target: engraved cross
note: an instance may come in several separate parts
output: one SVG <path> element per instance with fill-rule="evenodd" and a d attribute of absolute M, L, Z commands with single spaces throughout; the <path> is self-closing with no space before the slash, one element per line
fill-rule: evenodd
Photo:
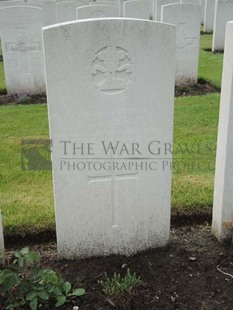
<path fill-rule="evenodd" d="M 111 196 L 112 216 L 112 227 L 114 228 L 118 228 L 118 202 L 116 193 L 117 185 L 117 181 L 135 179 L 137 179 L 138 171 L 131 173 L 125 173 L 127 174 L 120 173 L 116 173 L 116 171 L 112 169 L 112 166 L 109 174 L 96 176 L 88 176 L 88 183 L 105 182 L 111 182 Z"/>

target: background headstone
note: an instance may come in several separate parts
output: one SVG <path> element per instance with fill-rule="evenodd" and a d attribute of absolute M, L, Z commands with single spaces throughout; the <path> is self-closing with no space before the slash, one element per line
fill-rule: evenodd
<path fill-rule="evenodd" d="M 124 17 L 132 18 L 147 19 L 149 20 L 150 18 L 150 4 L 148 0 L 132 0 L 124 2 Z"/>
<path fill-rule="evenodd" d="M 123 159 L 127 155 L 105 154 L 103 148 L 102 141 L 115 143 L 120 140 L 128 144 L 136 141 L 151 159 L 145 163 L 150 164 L 154 156 L 147 153 L 149 142 L 157 140 L 168 143 L 172 141 L 175 63 L 175 26 L 143 20 L 106 18 L 108 19 L 79 21 L 47 28 L 44 28 L 44 43 L 51 139 L 53 139 L 53 163 L 58 251 L 64 257 L 70 258 L 119 253 L 128 255 L 147 248 L 163 246 L 168 243 L 170 224 L 171 192 L 171 169 L 162 170 L 161 161 L 157 171 L 139 169 L 142 161 L 138 162 L 139 168 L 123 170 L 105 169 L 86 169 L 75 172 L 72 159 L 70 170 L 61 168 L 61 158 L 67 158 L 68 153 L 64 155 L 61 141 L 72 141 L 84 143 L 93 142 L 93 156 L 86 155 L 93 163 L 96 157 L 101 164 L 118 161 L 116 155 Z M 136 163 L 139 154 L 135 154 L 136 158 L 129 161 Z"/>
<path fill-rule="evenodd" d="M 200 12 L 201 16 L 200 20 L 201 24 L 204 24 L 204 18 L 205 4 L 205 0 L 181 0 L 180 3 L 185 4 L 190 4 L 201 5 L 201 10 Z M 216 0 L 211 0 L 214 1 Z"/>
<path fill-rule="evenodd" d="M 43 59 L 42 46 L 42 36 L 43 18 L 42 9 L 37 7 L 19 6 L 11 6 L 13 7 L 1 8 L 0 11 L 0 19 L 1 39 L 4 62 L 4 67 L 7 90 L 8 94 L 22 93 L 33 94 L 38 94 L 45 93 L 45 83 Z"/>
<path fill-rule="evenodd" d="M 43 23 L 44 26 L 51 25 L 56 23 L 56 6 L 55 1 L 51 0 L 45 1 L 42 0 L 38 1 L 29 0 L 31 1 L 15 0 L 10 0 L 8 1 L 0 1 L 0 8 L 4 8 L 14 6 L 23 6 L 38 7 L 42 9 Z"/>
<path fill-rule="evenodd" d="M 233 153 L 233 134 L 232 136 L 233 128 L 233 22 L 229 22 L 227 25 L 224 58 L 223 73 L 221 95 L 220 111 L 218 133 L 217 153 L 216 162 L 215 178 L 214 199 L 212 231 L 219 241 L 223 242 L 232 240 L 233 232 L 233 159 L 232 155 Z"/>
<path fill-rule="evenodd" d="M 57 21 L 58 23 L 65 22 L 75 20 L 76 20 L 76 9 L 79 7 L 84 6 L 89 4 L 89 1 L 84 1 L 67 0 L 69 1 L 65 1 L 57 2 L 56 5 Z"/>
<path fill-rule="evenodd" d="M 162 6 L 165 5 L 176 3 L 180 3 L 180 0 L 154 0 L 154 7 L 155 13 L 154 20 L 157 21 L 161 21 L 161 14 Z"/>
<path fill-rule="evenodd" d="M 205 7 L 204 24 L 204 32 L 209 33 L 213 31 L 214 22 L 215 6 L 215 1 L 211 0 L 206 0 L 205 3 Z"/>
<path fill-rule="evenodd" d="M 206 0 L 201 0 L 201 23 L 204 24 L 205 9 L 205 4 Z"/>
<path fill-rule="evenodd" d="M 77 19 L 98 18 L 105 17 L 119 17 L 119 10 L 118 8 L 114 6 L 97 4 L 95 5 L 93 5 L 85 6 L 77 8 Z"/>
<path fill-rule="evenodd" d="M 201 5 L 201 1 L 203 0 L 181 0 L 180 3 L 185 4 L 190 4 L 191 3 L 192 4 Z"/>
<path fill-rule="evenodd" d="M 124 2 L 127 0 L 119 0 L 119 13 L 120 17 L 123 17 L 124 16 L 124 12 L 123 7 L 124 9 Z"/>
<path fill-rule="evenodd" d="M 233 20 L 233 0 L 216 0 L 215 8 L 214 27 L 213 34 L 212 51 L 223 51 L 224 49 L 225 36 L 226 24 L 229 21 Z"/>
<path fill-rule="evenodd" d="M 186 4 L 172 4 L 170 5 L 166 5 L 162 7 L 162 21 L 168 23 L 176 25 L 176 32 L 177 30 L 176 39 L 176 85 L 191 85 L 197 83 L 198 75 L 199 48 L 200 44 L 200 13 L 201 7 L 200 5 Z"/>

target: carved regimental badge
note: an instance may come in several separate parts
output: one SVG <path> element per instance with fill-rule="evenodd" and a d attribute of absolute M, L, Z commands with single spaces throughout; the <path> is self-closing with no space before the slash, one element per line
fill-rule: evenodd
<path fill-rule="evenodd" d="M 128 54 L 127 50 L 120 47 L 114 46 L 108 46 L 99 50 L 95 55 L 94 59 L 92 63 L 92 79 L 93 83 L 98 90 L 105 93 L 110 94 L 115 94 L 120 93 L 127 89 L 131 81 L 131 77 L 133 69 L 132 61 Z"/>
<path fill-rule="evenodd" d="M 41 43 L 39 42 L 29 42 L 27 43 L 22 40 L 17 41 L 19 42 L 13 43 L 6 43 L 6 50 L 12 52 L 20 52 L 33 51 L 37 51 L 41 50 Z"/>

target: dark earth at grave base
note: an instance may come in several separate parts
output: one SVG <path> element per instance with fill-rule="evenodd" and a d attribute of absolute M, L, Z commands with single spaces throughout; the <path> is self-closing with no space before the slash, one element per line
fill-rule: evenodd
<path fill-rule="evenodd" d="M 197 96 L 204 95 L 212 93 L 220 92 L 220 88 L 215 87 L 214 85 L 202 79 L 199 79 L 197 84 L 189 86 L 177 86 L 175 89 L 175 97 L 186 96 Z"/>
<path fill-rule="evenodd" d="M 103 258 L 92 258 L 79 261 L 59 260 L 56 254 L 56 247 L 55 243 L 33 246 L 29 248 L 41 254 L 43 267 L 51 267 L 77 287 L 82 287 L 86 289 L 86 294 L 83 298 L 74 300 L 71 304 L 66 304 L 62 309 L 72 310 L 74 305 L 78 305 L 80 310 L 110 310 L 114 309 L 137 310 L 176 310 L 233 310 L 233 245 L 221 246 L 211 234 L 210 225 L 207 223 L 203 225 L 188 226 L 171 229 L 171 243 L 165 248 L 152 250 L 140 253 L 131 257 L 117 256 L 116 255 Z M 131 295 L 115 298 L 111 296 L 107 298 L 103 293 L 99 283 L 105 272 L 111 277 L 115 271 L 124 275 L 128 268 L 141 277 L 141 283 Z M 220 270 L 229 274 L 225 276 Z M 7 254 L 11 254 L 10 249 Z M 50 310 L 55 309 L 50 306 Z"/>

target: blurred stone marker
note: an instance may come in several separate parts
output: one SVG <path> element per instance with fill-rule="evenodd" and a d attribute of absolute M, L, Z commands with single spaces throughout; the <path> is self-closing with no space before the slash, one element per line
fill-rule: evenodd
<path fill-rule="evenodd" d="M 201 23 L 204 24 L 205 9 L 205 4 L 206 0 L 201 0 L 201 4 L 200 2 L 201 6 Z"/>
<path fill-rule="evenodd" d="M 55 1 L 51 0 L 39 0 L 41 1 L 32 0 L 28 1 L 24 0 L 11 0 L 7 1 L 0 1 L 0 8 L 4 8 L 14 6 L 23 6 L 38 7 L 42 9 L 43 23 L 44 27 L 45 26 L 57 23 L 56 22 L 56 10 Z"/>
<path fill-rule="evenodd" d="M 149 20 L 150 18 L 150 12 L 149 1 L 145 0 L 131 0 L 124 2 L 124 17 L 132 18 L 147 19 Z"/>
<path fill-rule="evenodd" d="M 233 150 L 233 134 L 232 136 L 233 128 L 233 22 L 227 22 L 226 35 L 224 58 L 222 84 L 219 121 L 216 164 L 215 176 L 214 199 L 212 229 L 213 234 L 215 235 L 220 242 L 231 242 L 233 235 L 233 190 L 232 192 L 233 184 L 233 160 L 232 156 Z"/>
<path fill-rule="evenodd" d="M 215 7 L 214 28 L 213 33 L 212 50 L 213 52 L 218 51 L 223 51 L 224 49 L 225 36 L 226 24 L 229 21 L 233 20 L 233 0 L 216 0 Z"/>
<path fill-rule="evenodd" d="M 89 0 L 75 1 L 77 0 L 69 0 L 67 1 L 61 1 L 56 3 L 56 6 L 57 22 L 60 23 L 75 20 L 76 20 L 76 9 L 79 7 L 85 6 L 89 4 Z"/>
<path fill-rule="evenodd" d="M 199 46 L 200 44 L 200 13 L 201 7 L 200 5 L 186 4 L 173 4 L 169 5 L 162 6 L 162 21 L 168 23 L 176 25 L 177 32 L 176 39 L 176 85 L 191 85 L 197 83 L 198 75 Z"/>
<path fill-rule="evenodd" d="M 165 5 L 177 3 L 180 3 L 180 0 L 154 0 L 154 9 L 155 13 L 154 20 L 157 21 L 161 21 L 161 14 L 162 6 Z"/>
<path fill-rule="evenodd" d="M 97 5 L 93 5 L 85 6 L 77 8 L 77 19 L 100 18 L 107 17 L 119 17 L 119 9 L 115 6 L 106 5 L 96 4 Z"/>
<path fill-rule="evenodd" d="M 204 29 L 203 27 L 204 32 L 209 33 L 213 31 L 214 22 L 215 6 L 215 1 L 211 0 L 206 0 L 205 5 L 204 25 Z"/>
<path fill-rule="evenodd" d="M 37 7 L 21 6 L 13 6 L 0 9 L 0 19 L 1 39 L 4 63 L 4 67 L 7 90 L 8 94 L 26 94 L 30 95 L 35 94 L 41 94 L 45 93 L 45 82 L 43 58 L 42 47 L 42 28 L 44 24 L 44 20 L 41 8 Z"/>

